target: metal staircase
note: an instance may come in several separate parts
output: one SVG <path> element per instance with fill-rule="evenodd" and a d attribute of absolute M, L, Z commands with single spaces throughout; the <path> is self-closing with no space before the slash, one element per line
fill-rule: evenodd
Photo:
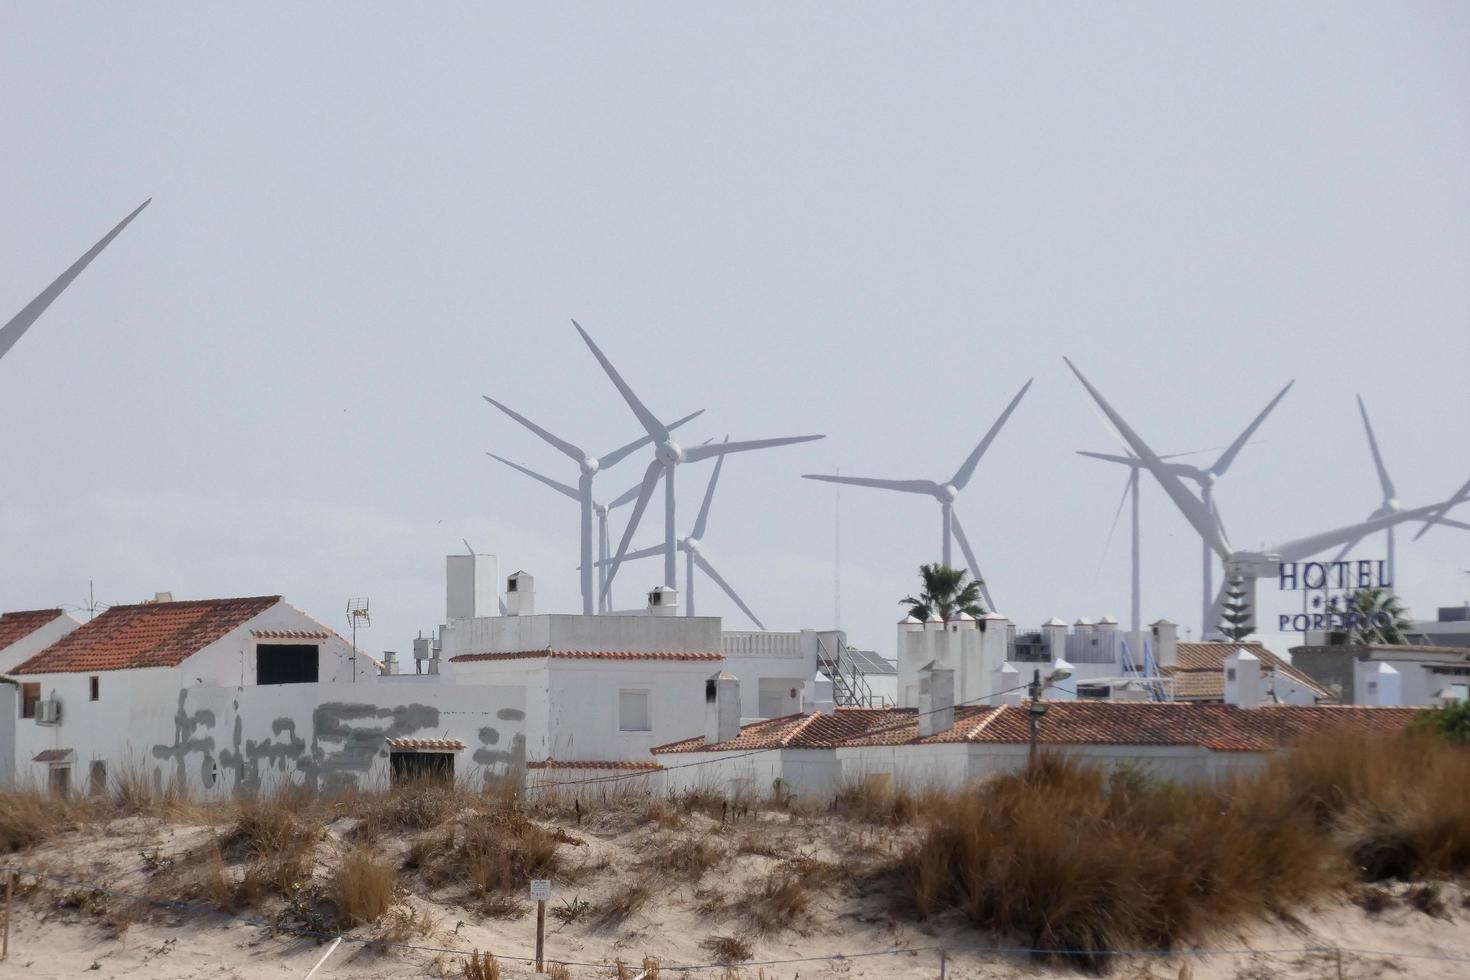
<path fill-rule="evenodd" d="M 861 666 L 847 646 L 837 634 L 818 634 L 817 665 L 819 672 L 831 680 L 833 685 L 833 702 L 840 707 L 884 708 L 893 706 L 889 698 L 874 694 Z"/>

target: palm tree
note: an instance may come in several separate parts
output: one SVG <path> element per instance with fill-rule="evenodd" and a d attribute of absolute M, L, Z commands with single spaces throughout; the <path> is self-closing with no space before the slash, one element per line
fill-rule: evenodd
<path fill-rule="evenodd" d="M 964 612 L 976 618 L 985 615 L 987 611 L 981 603 L 979 582 L 966 581 L 969 575 L 967 570 L 954 568 L 938 563 L 920 565 L 920 572 L 923 586 L 918 598 L 909 595 L 899 602 L 908 606 L 910 615 L 922 621 L 927 620 L 934 611 L 946 622 Z"/>
<path fill-rule="evenodd" d="M 1362 588 L 1348 596 L 1342 607 L 1342 614 L 1352 617 L 1347 630 L 1333 631 L 1331 642 L 1359 645 L 1402 645 L 1408 642 L 1406 635 L 1413 627 L 1406 610 L 1398 598 L 1392 591 L 1382 588 Z"/>

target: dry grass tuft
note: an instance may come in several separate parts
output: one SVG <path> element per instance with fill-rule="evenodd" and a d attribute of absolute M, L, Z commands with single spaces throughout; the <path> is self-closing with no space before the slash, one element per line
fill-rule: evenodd
<path fill-rule="evenodd" d="M 916 794 L 905 787 L 893 788 L 887 779 L 869 778 L 850 782 L 840 788 L 834 796 L 833 811 L 850 819 L 886 826 L 897 826 L 911 824 L 920 814 L 925 797 Z"/>
<path fill-rule="evenodd" d="M 339 924 L 344 929 L 376 921 L 388 911 L 395 899 L 395 873 L 391 864 L 366 849 L 355 849 L 343 858 L 333 877 L 333 896 L 336 902 Z"/>
<path fill-rule="evenodd" d="M 775 933 L 786 929 L 799 927 L 807 918 L 811 902 L 811 896 L 802 881 L 789 873 L 773 872 L 764 879 L 760 886 L 747 896 L 741 903 L 752 929 L 761 934 Z"/>
<path fill-rule="evenodd" d="M 655 869 L 695 882 L 709 871 L 723 863 L 728 855 L 726 850 L 715 840 L 708 836 L 681 836 L 649 841 L 642 864 L 646 868 Z"/>
<path fill-rule="evenodd" d="M 477 949 L 463 965 L 463 975 L 466 980 L 500 980 L 500 967 L 495 957 L 490 953 L 481 954 Z"/>
<path fill-rule="evenodd" d="M 570 969 L 564 964 L 560 963 L 548 963 L 548 976 L 549 980 L 571 980 L 572 976 Z"/>
<path fill-rule="evenodd" d="M 741 937 L 722 935 L 713 935 L 702 941 L 699 946 L 708 952 L 721 964 L 731 964 L 749 960 L 754 952 L 749 940 Z"/>
<path fill-rule="evenodd" d="M 593 920 L 598 926 L 606 928 L 619 925 L 625 921 L 635 912 L 648 903 L 655 893 L 655 886 L 644 878 L 640 878 L 616 889 L 612 895 L 596 909 Z"/>
<path fill-rule="evenodd" d="M 58 801 L 34 789 L 17 789 L 0 793 L 0 853 L 9 853 L 27 849 L 50 839 L 53 835 L 66 829 L 65 823 L 58 820 Z"/>

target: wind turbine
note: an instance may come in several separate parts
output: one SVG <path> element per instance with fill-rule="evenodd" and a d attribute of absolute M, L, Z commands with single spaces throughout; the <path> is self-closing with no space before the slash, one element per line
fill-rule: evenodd
<path fill-rule="evenodd" d="M 660 478 L 665 481 L 664 585 L 676 589 L 677 563 L 675 472 L 679 464 L 723 456 L 731 453 L 770 448 L 822 439 L 824 435 L 810 435 L 707 444 L 686 448 L 673 441 L 670 430 L 647 409 L 583 328 L 573 318 L 572 323 L 656 446 L 656 456 L 647 468 L 632 512 L 603 587 L 604 593 L 608 590 L 626 554 L 633 535 Z M 590 574 L 590 565 L 584 556 L 584 576 Z"/>
<path fill-rule="evenodd" d="M 582 449 L 558 437 L 486 394 L 485 400 L 536 434 L 576 462 L 581 470 L 575 497 L 581 504 L 581 521 L 580 536 L 581 546 L 580 581 L 584 615 L 594 614 L 592 540 L 592 523 L 595 506 L 592 494 L 593 479 L 598 472 L 619 462 L 629 454 L 653 441 L 652 435 L 645 435 L 601 457 L 593 457 Z M 672 430 L 703 413 L 702 409 L 673 422 L 665 431 Z M 522 470 L 530 475 L 540 477 L 528 470 Z M 552 482 L 558 490 L 563 485 Z"/>
<path fill-rule="evenodd" d="M 138 214 L 152 202 L 150 198 L 137 207 L 122 220 L 0 329 L 0 358 L 2 358 L 30 327 L 67 287 Z"/>
<path fill-rule="evenodd" d="M 1362 522 L 1291 540 L 1261 551 L 1240 551 L 1232 549 L 1215 514 L 1185 486 L 1178 473 L 1146 444 L 1069 359 L 1063 358 L 1133 452 L 1200 536 L 1231 570 L 1242 575 L 1251 608 L 1256 608 L 1255 595 L 1256 582 L 1259 577 L 1276 573 L 1283 562 L 1299 561 L 1366 535 L 1412 520 L 1433 520 L 1470 497 L 1470 481 L 1449 500 L 1417 508 L 1404 509 Z M 1223 584 L 1202 622 L 1201 635 L 1216 631 L 1217 613 L 1223 605 Z"/>
<path fill-rule="evenodd" d="M 1357 401 L 1383 498 L 1379 506 L 1367 516 L 1371 519 L 1397 513 L 1402 509 L 1397 497 L 1396 490 L 1383 459 L 1362 396 L 1358 394 Z M 1394 526 L 1385 529 L 1387 582 L 1391 584 L 1396 582 L 1396 544 Z M 1470 530 L 1469 524 L 1434 514 L 1431 520 L 1427 520 L 1414 541 L 1436 523 L 1465 530 Z M 1360 537 L 1347 543 L 1335 557 L 1338 561 L 1360 541 Z"/>
<path fill-rule="evenodd" d="M 1035 379 L 1028 379 L 950 479 L 944 483 L 925 479 L 899 480 L 817 474 L 805 474 L 804 479 L 933 496 L 940 503 L 942 531 L 942 561 L 947 566 L 952 566 L 951 540 L 958 541 L 967 561 L 973 579 L 979 585 L 988 608 L 993 612 L 996 608 L 970 544 L 954 511 L 954 502 L 970 480 L 978 463 L 1032 384 Z"/>
<path fill-rule="evenodd" d="M 609 612 L 611 607 L 610 596 L 603 592 L 609 555 L 609 540 L 607 519 L 609 512 L 631 501 L 636 497 L 639 488 L 637 484 L 607 505 L 594 499 L 592 505 L 598 521 L 598 613 Z M 486 452 L 489 456 L 547 486 L 572 500 L 580 503 L 582 496 L 578 490 L 498 455 Z"/>
<path fill-rule="evenodd" d="M 730 598 L 759 629 L 764 630 L 764 625 L 743 600 L 713 566 L 703 548 L 703 541 L 713 496 L 725 457 L 718 456 L 698 514 L 690 534 L 678 540 L 676 547 L 685 554 L 686 572 L 686 589 L 684 599 L 685 615 L 695 616 L 694 588 L 696 566 L 727 594 Z M 660 555 L 663 551 L 662 546 L 654 546 L 627 553 L 623 557 L 624 562 Z"/>
<path fill-rule="evenodd" d="M 1211 466 L 1205 468 L 1186 463 L 1164 462 L 1166 469 L 1176 476 L 1194 482 L 1199 489 L 1201 502 L 1219 528 L 1223 538 L 1224 528 L 1214 498 L 1214 488 L 1217 480 L 1225 475 L 1236 457 L 1272 411 L 1294 384 L 1293 379 L 1285 385 L 1221 454 Z M 1215 599 L 1212 546 L 1205 541 L 1202 545 L 1202 608 L 1206 617 Z M 1135 454 L 1121 455 L 1081 451 L 1081 455 L 1129 466 L 1136 474 L 1144 462 Z M 1160 456 L 1161 460 L 1175 460 L 1178 456 Z M 1135 621 L 1134 632 L 1140 628 Z"/>

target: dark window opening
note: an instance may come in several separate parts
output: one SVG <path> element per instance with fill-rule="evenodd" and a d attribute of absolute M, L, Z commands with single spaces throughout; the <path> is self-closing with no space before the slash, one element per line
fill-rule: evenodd
<path fill-rule="evenodd" d="M 452 783 L 454 779 L 454 757 L 452 753 L 438 752 L 390 751 L 391 782 L 395 785 L 407 782 L 426 781 Z"/>
<path fill-rule="evenodd" d="M 98 701 L 100 696 L 100 678 L 97 676 L 91 676 L 89 679 L 89 699 L 92 701 Z"/>
<path fill-rule="evenodd" d="M 41 697 L 41 687 L 39 682 L 35 683 L 22 683 L 21 688 L 22 697 L 21 702 L 21 719 L 35 719 L 37 712 L 37 706 Z"/>
<path fill-rule="evenodd" d="M 257 646 L 257 685 L 264 685 L 318 682 L 319 677 L 319 647 L 315 644 L 268 644 Z"/>
<path fill-rule="evenodd" d="M 64 797 L 70 794 L 70 766 L 52 766 L 49 773 L 49 786 L 52 796 Z"/>

